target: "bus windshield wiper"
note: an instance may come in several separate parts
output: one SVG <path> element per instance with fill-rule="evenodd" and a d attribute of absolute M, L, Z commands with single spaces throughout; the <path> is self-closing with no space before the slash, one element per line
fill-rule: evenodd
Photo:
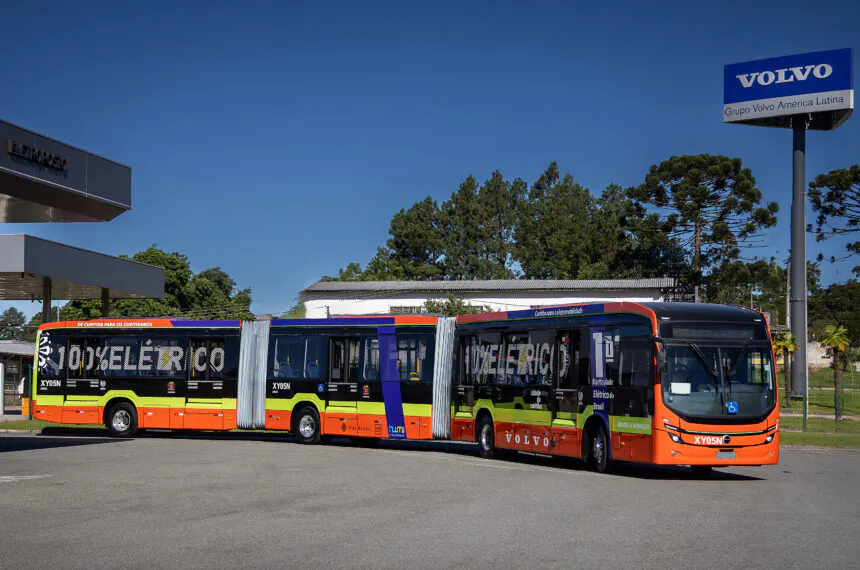
<path fill-rule="evenodd" d="M 718 374 L 701 349 L 693 342 L 688 342 L 689 346 L 694 352 L 700 360 L 706 369 L 707 373 L 717 379 Z"/>
<path fill-rule="evenodd" d="M 748 343 L 744 343 L 741 347 L 738 355 L 732 363 L 728 362 L 728 357 L 724 361 L 724 371 L 726 379 L 726 388 L 728 392 L 727 396 L 729 399 L 733 398 L 732 389 L 732 381 L 737 372 L 740 363 L 748 348 Z"/>
<path fill-rule="evenodd" d="M 730 380 L 736 375 L 738 367 L 742 358 L 745 354 L 748 348 L 748 343 L 744 343 L 741 347 L 738 355 L 735 359 L 733 363 L 728 367 L 727 366 L 726 375 Z M 729 364 L 728 362 L 725 364 Z"/>

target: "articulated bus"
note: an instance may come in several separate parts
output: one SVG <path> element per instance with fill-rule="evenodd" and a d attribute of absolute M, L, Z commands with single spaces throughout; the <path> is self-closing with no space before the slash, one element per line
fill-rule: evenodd
<path fill-rule="evenodd" d="M 42 324 L 37 345 L 38 366 L 34 374 L 34 418 L 60 423 L 103 424 L 115 436 L 130 437 L 140 429 L 261 429 L 290 431 L 300 443 L 314 444 L 334 436 L 380 439 L 447 439 L 477 443 L 482 456 L 489 458 L 516 451 L 581 458 L 600 473 L 618 461 L 689 466 L 703 474 L 715 466 L 776 464 L 779 457 L 777 383 L 768 323 L 761 313 L 745 308 L 702 304 L 617 302 L 554 307 L 456 317 L 387 316 L 257 321 L 186 321 L 167 319 L 112 319 Z"/>

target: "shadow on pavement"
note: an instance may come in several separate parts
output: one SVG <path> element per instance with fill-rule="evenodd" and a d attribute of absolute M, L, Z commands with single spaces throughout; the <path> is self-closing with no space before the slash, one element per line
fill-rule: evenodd
<path fill-rule="evenodd" d="M 442 440 L 376 440 L 369 438 L 332 437 L 320 444 L 333 447 L 425 452 L 430 451 L 463 456 L 479 457 L 477 444 Z M 689 468 L 627 463 L 616 463 L 612 473 L 606 476 L 658 480 L 758 481 L 764 478 L 745 475 L 717 468 L 705 478 L 693 474 Z M 285 432 L 243 431 L 225 432 L 150 430 L 142 430 L 137 437 L 142 438 L 164 438 L 190 440 L 276 441 L 300 445 L 291 434 Z M 85 445 L 89 443 L 128 441 L 121 439 L 105 439 L 110 433 L 105 429 L 79 428 L 44 428 L 40 437 L 33 438 L 14 438 L 25 440 L 41 440 L 50 435 L 59 437 L 50 439 L 57 442 L 73 441 L 67 445 Z M 590 471 L 589 467 L 579 459 L 513 452 L 504 452 L 500 458 L 486 461 L 499 461 L 505 463 L 544 466 L 575 471 Z M 61 443 L 41 447 L 63 447 Z M 0 452 L 4 451 L 2 438 L 0 440 Z M 69 439 L 72 435 L 79 439 Z"/>
<path fill-rule="evenodd" d="M 0 454 L 19 451 L 24 451 L 100 444 L 109 443 L 117 443 L 125 440 L 111 439 L 81 438 L 67 436 L 63 437 L 27 436 L 16 436 L 0 435 Z"/>

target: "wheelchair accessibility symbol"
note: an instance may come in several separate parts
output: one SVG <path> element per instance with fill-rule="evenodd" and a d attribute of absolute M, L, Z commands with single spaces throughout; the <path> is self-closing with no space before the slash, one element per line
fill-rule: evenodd
<path fill-rule="evenodd" d="M 727 402 L 727 413 L 731 415 L 738 414 L 739 410 L 738 402 L 734 401 L 731 401 Z"/>

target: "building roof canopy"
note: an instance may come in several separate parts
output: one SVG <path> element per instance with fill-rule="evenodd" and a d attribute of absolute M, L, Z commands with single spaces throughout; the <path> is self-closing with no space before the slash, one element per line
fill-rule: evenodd
<path fill-rule="evenodd" d="M 131 208 L 131 168 L 7 122 L 0 120 L 0 223 L 109 221 Z"/>
<path fill-rule="evenodd" d="M 92 299 L 101 298 L 103 289 L 108 289 L 110 298 L 162 298 L 164 294 L 164 269 L 153 266 L 57 243 L 28 235 L 0 235 L 0 300 L 39 300 L 43 298 L 45 278 L 50 278 L 51 289 L 50 296 L 54 299 Z"/>

